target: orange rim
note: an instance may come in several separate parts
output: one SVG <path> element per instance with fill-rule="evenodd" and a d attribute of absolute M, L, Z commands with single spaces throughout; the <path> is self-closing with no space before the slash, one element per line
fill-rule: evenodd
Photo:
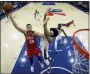
<path fill-rule="evenodd" d="M 76 40 L 75 36 L 76 34 L 77 33 L 81 31 L 89 31 L 89 29 L 80 29 L 76 31 L 75 31 L 73 35 L 73 40 L 75 47 L 78 51 L 78 52 L 84 56 L 85 58 L 89 60 L 89 54 L 86 50 L 85 52 L 85 49 L 80 46 Z"/>

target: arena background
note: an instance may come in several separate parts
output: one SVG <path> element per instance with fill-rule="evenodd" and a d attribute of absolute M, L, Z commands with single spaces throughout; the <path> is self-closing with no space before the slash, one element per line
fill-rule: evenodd
<path fill-rule="evenodd" d="M 26 28 L 26 24 L 30 23 L 33 27 L 33 30 L 38 32 L 43 33 L 43 24 L 42 20 L 44 15 L 45 10 L 50 7 L 54 10 L 59 10 L 62 12 L 57 12 L 60 14 L 51 13 L 54 15 L 49 15 L 50 19 L 48 23 L 48 28 L 50 31 L 50 28 L 56 28 L 58 23 L 66 23 L 72 20 L 74 20 L 74 22 L 76 26 L 71 25 L 70 27 L 62 27 L 65 31 L 68 36 L 68 38 L 67 38 L 62 34 L 61 34 L 62 36 L 63 46 L 60 46 L 60 41 L 58 41 L 58 56 L 54 57 L 56 54 L 55 55 L 54 44 L 54 39 L 53 41 L 51 45 L 50 44 L 49 52 L 50 56 L 55 59 L 54 60 L 51 64 L 52 68 L 50 74 L 70 74 L 74 73 L 75 74 L 80 73 L 85 74 L 89 74 L 89 61 L 83 56 L 85 55 L 80 54 L 77 50 L 73 41 L 73 35 L 77 30 L 84 29 L 88 29 L 88 25 L 89 7 L 89 2 L 87 1 L 68 1 L 46 2 L 40 1 L 42 2 L 36 1 L 38 2 L 22 1 L 14 1 L 10 2 L 13 4 L 14 9 L 12 13 L 13 13 L 13 17 L 20 27 L 24 28 L 24 29 Z M 10 20 L 11 19 L 7 19 L 7 18 L 4 11 L 3 12 L 2 6 L 4 2 L 2 1 L 0 1 L 0 12 L 1 30 L 1 73 L 9 73 L 16 74 L 16 73 L 32 74 L 32 72 L 30 70 L 30 64 L 27 58 L 26 47 L 24 35 L 15 29 Z M 79 45 L 88 52 L 88 31 L 83 31 L 76 34 L 76 39 Z M 33 73 L 39 74 L 43 74 L 46 72 L 47 68 L 46 64 L 44 69 L 41 69 L 41 68 L 36 57 L 34 58 L 34 62 L 35 72 Z M 36 21 L 34 18 L 34 13 L 36 9 L 40 12 L 40 21 Z M 40 37 L 37 37 L 38 47 L 40 47 L 39 45 Z M 76 56 L 77 53 L 78 52 L 78 56 L 77 54 Z M 64 14 L 61 14 L 62 13 Z"/>

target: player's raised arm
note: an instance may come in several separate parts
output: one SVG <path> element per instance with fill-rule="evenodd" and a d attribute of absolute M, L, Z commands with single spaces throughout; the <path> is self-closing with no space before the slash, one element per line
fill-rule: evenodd
<path fill-rule="evenodd" d="M 12 22 L 15 28 L 19 31 L 25 34 L 27 32 L 25 30 L 19 27 L 18 26 L 16 22 L 14 20 L 11 14 L 12 13 L 8 14 L 8 15 L 10 18 L 10 19 Z"/>
<path fill-rule="evenodd" d="M 43 23 L 46 19 L 46 17 L 49 10 L 51 10 L 51 8 L 50 8 L 46 9 L 46 10 L 44 14 Z"/>
<path fill-rule="evenodd" d="M 47 13 L 44 14 L 43 23 L 45 21 Z"/>
<path fill-rule="evenodd" d="M 43 26 L 46 27 L 45 29 L 47 29 L 47 23 L 49 21 L 49 17 L 47 18 L 46 19 L 46 15 L 45 13 L 44 17 L 43 21 L 44 19 L 43 24 Z M 52 37 L 52 33 L 47 30 L 47 35 L 50 37 Z"/>
<path fill-rule="evenodd" d="M 49 43 L 52 41 L 52 38 L 50 38 L 50 33 L 47 28 L 47 22 L 49 21 L 49 17 L 46 17 L 46 12 L 44 16 L 43 26 L 44 30 L 44 34 L 46 38 Z M 47 11 L 47 10 L 46 9 L 46 11 Z"/>

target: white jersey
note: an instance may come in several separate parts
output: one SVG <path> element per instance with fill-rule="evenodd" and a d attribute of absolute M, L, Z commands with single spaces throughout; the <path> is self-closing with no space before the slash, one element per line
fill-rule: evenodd
<path fill-rule="evenodd" d="M 61 38 L 61 30 L 58 30 L 58 34 L 59 33 L 56 37 L 56 40 L 60 40 Z"/>
<path fill-rule="evenodd" d="M 47 58 L 45 61 L 44 54 L 44 50 L 46 50 L 46 56 L 49 57 L 48 53 L 48 49 L 49 45 L 47 41 L 44 37 L 41 37 L 40 42 L 40 46 L 42 54 L 44 61 L 48 66 L 49 64 L 49 62 Z"/>
<path fill-rule="evenodd" d="M 42 51 L 45 49 L 48 49 L 49 44 L 48 44 L 47 40 L 43 37 L 41 37 L 40 42 L 40 47 L 43 48 Z"/>
<path fill-rule="evenodd" d="M 57 50 L 57 41 L 61 39 L 61 30 L 58 30 L 58 34 L 59 33 L 56 37 L 55 42 L 55 50 Z"/>

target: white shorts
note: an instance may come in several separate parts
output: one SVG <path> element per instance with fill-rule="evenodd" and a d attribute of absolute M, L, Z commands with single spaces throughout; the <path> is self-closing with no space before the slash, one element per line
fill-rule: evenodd
<path fill-rule="evenodd" d="M 57 41 L 63 38 L 61 36 L 59 33 L 55 40 L 55 50 L 57 50 Z"/>
<path fill-rule="evenodd" d="M 44 58 L 44 54 L 45 56 L 44 51 L 45 49 L 46 51 L 46 56 L 49 57 L 48 52 L 48 47 L 49 45 L 46 39 L 42 37 L 41 36 L 40 43 L 40 47 L 44 61 L 46 64 L 47 65 L 49 65 L 49 60 Z"/>

